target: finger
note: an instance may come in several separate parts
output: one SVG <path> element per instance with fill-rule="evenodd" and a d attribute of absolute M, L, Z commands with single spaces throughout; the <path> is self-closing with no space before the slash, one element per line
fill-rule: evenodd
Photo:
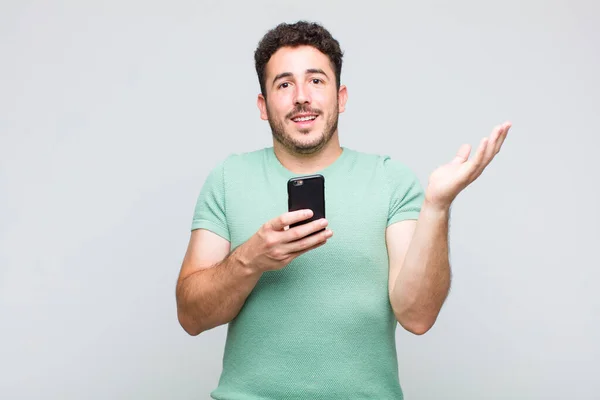
<path fill-rule="evenodd" d="M 303 238 L 289 243 L 283 246 L 284 251 L 289 254 L 294 254 L 303 252 L 307 251 L 317 245 L 322 244 L 330 238 L 333 234 L 332 230 L 326 229 L 323 231 Z"/>
<path fill-rule="evenodd" d="M 450 162 L 456 164 L 461 164 L 467 161 L 471 151 L 471 146 L 468 144 L 463 144 L 459 149 L 454 159 Z"/>
<path fill-rule="evenodd" d="M 328 241 L 326 240 L 319 242 L 305 249 L 295 252 L 294 252 L 289 255 L 293 258 L 295 258 L 303 254 L 313 250 L 322 246 Z"/>
<path fill-rule="evenodd" d="M 321 218 L 302 225 L 297 226 L 286 231 L 282 239 L 283 244 L 284 243 L 296 241 L 301 239 L 312 233 L 316 232 L 328 226 L 328 222 L 325 218 Z"/>
<path fill-rule="evenodd" d="M 479 170 L 483 170 L 493 159 L 498 152 L 506 136 L 507 130 L 510 125 L 507 123 L 503 124 L 495 127 L 491 135 L 490 136 L 488 148 L 487 148 L 482 168 Z"/>
<path fill-rule="evenodd" d="M 482 161 L 484 167 L 488 165 L 494 157 L 495 153 L 496 146 L 503 131 L 503 126 L 496 126 L 493 131 L 489 138 L 484 157 L 483 162 Z"/>
<path fill-rule="evenodd" d="M 496 144 L 494 154 L 497 154 L 500 150 L 505 139 L 506 139 L 508 132 L 510 129 L 512 124 L 510 122 L 506 122 L 503 126 L 503 128 L 499 138 Z"/>
<path fill-rule="evenodd" d="M 278 231 L 282 231 L 286 227 L 290 225 L 310 218 L 313 214 L 312 210 L 304 209 L 285 213 L 269 221 L 267 225 L 272 229 Z"/>
<path fill-rule="evenodd" d="M 489 142 L 489 138 L 486 137 L 482 139 L 478 148 L 475 155 L 472 160 L 471 163 L 473 170 L 478 171 L 482 168 L 485 155 Z"/>

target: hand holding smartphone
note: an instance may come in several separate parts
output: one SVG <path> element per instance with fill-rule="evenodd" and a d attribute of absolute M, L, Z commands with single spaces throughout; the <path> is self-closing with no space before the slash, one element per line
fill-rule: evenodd
<path fill-rule="evenodd" d="M 302 221 L 290 225 L 291 228 L 319 219 L 325 218 L 325 180 L 323 176 L 319 174 L 297 177 L 289 179 L 287 186 L 288 198 L 288 211 L 292 212 L 302 209 L 310 209 L 313 213 L 312 217 Z M 322 231 L 326 228 L 324 228 L 312 234 L 314 234 Z"/>
<path fill-rule="evenodd" d="M 258 231 L 240 247 L 241 251 L 238 253 L 250 270 L 262 272 L 282 269 L 298 256 L 323 245 L 333 235 L 333 231 L 327 230 L 327 221 L 316 221 L 325 219 L 325 194 L 324 177 L 318 174 L 293 178 L 289 180 L 287 185 L 288 195 L 288 212 L 276 217 L 262 225 Z M 298 211 L 307 209 L 312 211 L 312 216 L 307 215 Z M 319 232 L 325 232 L 318 235 Z M 289 231 L 294 228 L 293 232 Z"/>

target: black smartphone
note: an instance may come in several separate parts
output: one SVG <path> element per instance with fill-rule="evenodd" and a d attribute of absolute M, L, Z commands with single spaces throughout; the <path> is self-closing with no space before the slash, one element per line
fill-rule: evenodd
<path fill-rule="evenodd" d="M 313 217 L 290 225 L 290 228 L 304 224 L 318 219 L 325 218 L 325 180 L 323 176 L 318 174 L 296 177 L 289 179 L 287 186 L 288 196 L 288 211 L 296 211 L 302 209 L 311 209 L 313 212 Z"/>

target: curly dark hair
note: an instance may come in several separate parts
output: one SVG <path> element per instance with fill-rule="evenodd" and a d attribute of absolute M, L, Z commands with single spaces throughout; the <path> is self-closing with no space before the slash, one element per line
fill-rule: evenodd
<path fill-rule="evenodd" d="M 303 45 L 309 45 L 314 47 L 329 57 L 336 77 L 336 83 L 339 91 L 341 80 L 341 76 L 343 52 L 340 47 L 339 42 L 333 38 L 330 32 L 318 23 L 305 21 L 299 21 L 292 24 L 282 23 L 267 32 L 259 43 L 254 55 L 256 72 L 258 76 L 261 92 L 266 98 L 265 81 L 265 68 L 272 55 L 281 47 L 295 47 Z"/>

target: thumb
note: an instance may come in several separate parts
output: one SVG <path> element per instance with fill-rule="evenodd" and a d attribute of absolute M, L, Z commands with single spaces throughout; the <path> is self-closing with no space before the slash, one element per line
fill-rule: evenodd
<path fill-rule="evenodd" d="M 471 146 L 468 144 L 463 144 L 459 149 L 456 155 L 452 161 L 450 162 L 453 164 L 461 164 L 467 161 L 471 151 Z"/>

